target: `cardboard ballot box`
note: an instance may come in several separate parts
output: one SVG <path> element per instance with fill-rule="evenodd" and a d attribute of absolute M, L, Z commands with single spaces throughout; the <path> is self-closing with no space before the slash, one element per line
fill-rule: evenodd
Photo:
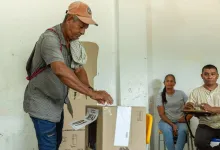
<path fill-rule="evenodd" d="M 85 131 L 86 136 L 85 141 L 86 150 L 94 149 L 95 146 L 97 150 L 145 150 L 146 148 L 146 120 L 145 121 L 146 107 L 128 107 L 112 106 L 108 107 L 96 106 L 86 106 L 86 110 L 89 108 L 98 109 L 99 113 L 96 120 L 90 124 L 86 126 Z M 87 114 L 87 119 L 93 119 L 93 116 Z"/>
<path fill-rule="evenodd" d="M 70 115 L 68 108 L 67 110 L 67 105 L 64 106 L 64 125 L 63 130 L 66 131 L 71 131 L 72 129 L 72 127 L 68 124 L 74 120 L 78 120 L 82 119 L 85 115 L 85 109 L 86 105 L 95 105 L 98 103 L 94 100 L 93 100 L 89 97 L 87 97 L 84 95 L 71 89 L 69 91 L 69 95 L 68 95 L 72 108 L 73 116 Z M 94 86 L 94 77 L 96 76 L 97 72 L 97 64 L 98 52 L 99 48 L 98 45 L 92 42 L 81 42 L 85 49 L 87 54 L 87 63 L 84 65 L 83 66 L 87 73 L 88 78 L 89 82 L 92 87 Z"/>
<path fill-rule="evenodd" d="M 62 142 L 59 148 L 59 150 L 85 150 L 85 130 L 80 130 L 76 131 L 63 131 L 63 137 Z"/>
<path fill-rule="evenodd" d="M 82 119 L 85 115 L 85 109 L 86 105 L 96 105 L 97 103 L 96 101 L 86 96 L 75 91 L 70 89 L 69 93 L 69 97 L 71 104 L 73 115 L 72 113 L 72 117 L 68 110 L 66 104 L 64 107 L 64 120 L 63 135 L 63 139 L 60 147 L 59 150 L 85 150 L 85 132 L 84 128 L 76 131 L 72 130 L 74 129 L 68 124 L 74 120 L 78 120 Z M 87 73 L 88 78 L 89 82 L 92 87 L 94 86 L 94 77 L 96 76 L 97 72 L 97 62 L 98 52 L 99 48 L 97 44 L 92 42 L 82 42 L 87 54 L 87 63 L 83 66 Z"/>

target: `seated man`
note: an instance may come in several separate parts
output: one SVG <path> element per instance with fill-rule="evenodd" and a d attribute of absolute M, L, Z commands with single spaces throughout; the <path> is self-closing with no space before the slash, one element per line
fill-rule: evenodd
<path fill-rule="evenodd" d="M 185 109 L 199 109 L 207 111 L 212 113 L 214 115 L 208 116 L 200 116 L 199 119 L 199 124 L 195 134 L 195 143 L 196 147 L 200 150 L 220 150 L 220 146 L 211 147 L 210 144 L 211 139 L 220 136 L 220 87 L 217 83 L 218 76 L 219 76 L 217 68 L 213 65 L 207 65 L 203 67 L 201 76 L 204 82 L 204 85 L 193 90 L 189 97 L 189 98 L 185 106 Z"/>

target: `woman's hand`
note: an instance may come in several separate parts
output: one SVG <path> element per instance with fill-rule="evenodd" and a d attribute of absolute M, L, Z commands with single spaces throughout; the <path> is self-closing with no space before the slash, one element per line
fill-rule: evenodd
<path fill-rule="evenodd" d="M 185 118 L 183 115 L 178 121 L 180 123 L 186 123 Z"/>
<path fill-rule="evenodd" d="M 177 136 L 177 133 L 178 129 L 176 125 L 174 124 L 172 125 L 173 131 L 174 136 Z"/>

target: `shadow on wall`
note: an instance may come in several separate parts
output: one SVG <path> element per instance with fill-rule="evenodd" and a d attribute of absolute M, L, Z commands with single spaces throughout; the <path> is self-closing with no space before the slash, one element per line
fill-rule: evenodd
<path fill-rule="evenodd" d="M 156 98 L 160 91 L 162 87 L 162 83 L 161 80 L 157 79 L 156 79 L 152 81 L 152 88 L 153 94 L 150 96 L 149 101 L 149 111 L 153 116 L 155 113 L 155 109 L 154 105 L 155 107 Z"/>
<path fill-rule="evenodd" d="M 152 91 L 153 91 L 151 96 L 149 98 L 149 113 L 153 115 L 154 119 L 153 120 L 153 125 L 151 138 L 150 149 L 153 150 L 157 149 L 155 146 L 156 141 L 155 143 L 156 138 L 155 138 L 157 135 L 157 129 L 158 129 L 157 125 L 158 115 L 156 106 L 156 102 L 157 94 L 158 96 L 161 89 L 163 84 L 162 84 L 161 80 L 157 79 L 154 79 L 151 84 Z"/>

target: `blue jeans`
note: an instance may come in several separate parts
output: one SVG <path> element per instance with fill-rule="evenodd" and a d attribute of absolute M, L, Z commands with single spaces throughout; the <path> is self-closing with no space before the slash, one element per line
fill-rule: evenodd
<path fill-rule="evenodd" d="M 188 131 L 186 123 L 174 123 L 177 125 L 178 131 L 178 135 L 176 145 L 176 149 L 175 147 L 173 137 L 173 130 L 171 126 L 167 123 L 161 120 L 160 120 L 159 124 L 159 128 L 162 132 L 164 137 L 165 143 L 166 146 L 168 150 L 183 150 L 184 148 L 185 142 L 186 144 L 187 134 Z"/>
<path fill-rule="evenodd" d="M 60 122 L 56 123 L 45 120 L 40 119 L 32 117 L 31 118 L 33 122 L 37 137 L 39 150 L 58 150 L 60 145 L 62 141 L 62 137 L 63 121 L 63 111 L 62 113 Z"/>

